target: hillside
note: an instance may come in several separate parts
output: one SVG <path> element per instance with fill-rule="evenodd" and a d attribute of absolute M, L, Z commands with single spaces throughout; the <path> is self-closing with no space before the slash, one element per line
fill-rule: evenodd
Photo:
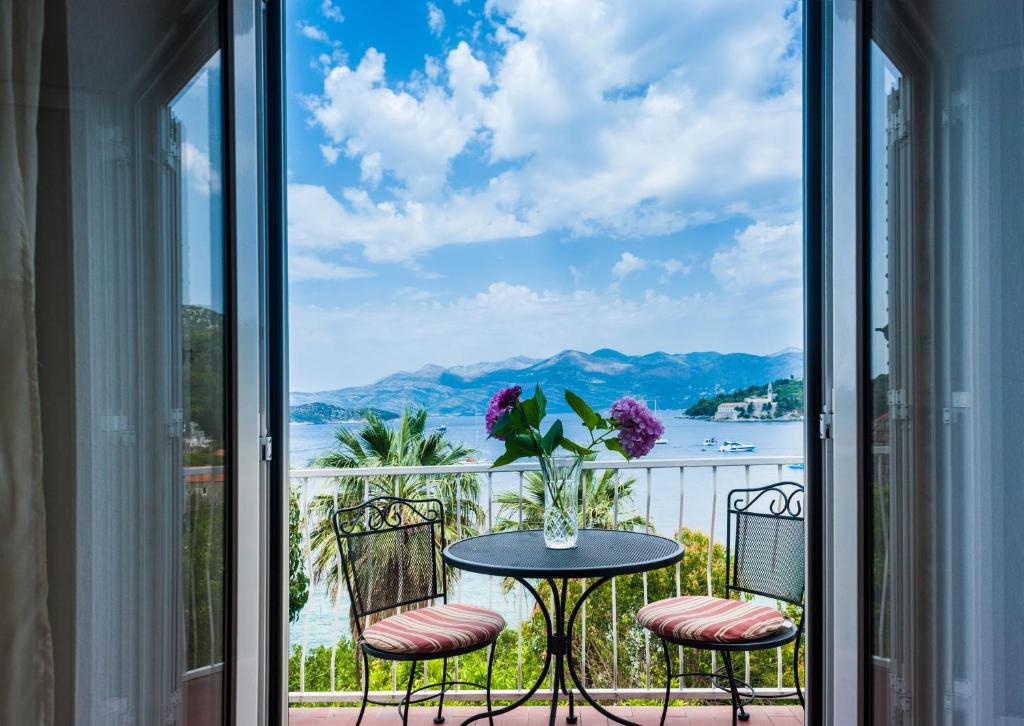
<path fill-rule="evenodd" d="M 764 396 L 767 392 L 767 384 L 753 385 L 708 397 L 703 397 L 684 411 L 684 415 L 695 418 L 710 418 L 714 416 L 719 405 L 726 402 L 741 401 L 748 397 Z M 772 382 L 777 404 L 775 408 L 776 418 L 784 416 L 792 411 L 802 411 L 804 404 L 804 389 L 803 380 L 795 378 L 779 378 Z"/>
<path fill-rule="evenodd" d="M 290 406 L 290 422 L 295 423 L 324 424 L 365 420 L 368 414 L 372 413 L 382 420 L 389 420 L 398 418 L 398 414 L 390 411 L 374 408 L 351 409 L 323 402 L 313 402 Z"/>
<path fill-rule="evenodd" d="M 401 372 L 385 377 L 371 385 L 318 392 L 292 392 L 291 404 L 324 403 L 351 409 L 374 408 L 396 411 L 407 405 L 427 408 L 432 414 L 465 414 L 482 413 L 494 391 L 503 386 L 518 384 L 529 390 L 538 382 L 546 389 L 551 413 L 567 412 L 561 392 L 568 387 L 599 409 L 607 409 L 616 398 L 629 394 L 665 409 L 684 409 L 702 398 L 709 398 L 747 385 L 752 381 L 767 381 L 803 375 L 803 353 L 798 351 L 786 351 L 767 356 L 739 353 L 696 352 L 681 354 L 658 352 L 633 357 L 608 348 L 588 353 L 568 349 L 543 360 L 519 357 L 505 361 L 447 368 L 431 365 L 412 372 Z"/>

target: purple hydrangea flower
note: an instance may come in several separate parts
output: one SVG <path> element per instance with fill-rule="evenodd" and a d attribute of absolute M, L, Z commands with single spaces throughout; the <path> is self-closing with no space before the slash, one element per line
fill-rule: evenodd
<path fill-rule="evenodd" d="M 662 424 L 644 404 L 630 397 L 625 397 L 612 404 L 610 415 L 619 425 L 618 439 L 626 451 L 630 458 L 641 458 L 650 452 L 664 432 L 664 428 Z"/>
<path fill-rule="evenodd" d="M 503 414 L 509 411 L 519 402 L 522 391 L 521 386 L 516 386 L 500 389 L 492 398 L 489 404 L 485 417 L 485 422 L 487 433 L 491 434 L 496 423 Z M 503 440 L 502 436 L 495 436 L 498 440 Z"/>

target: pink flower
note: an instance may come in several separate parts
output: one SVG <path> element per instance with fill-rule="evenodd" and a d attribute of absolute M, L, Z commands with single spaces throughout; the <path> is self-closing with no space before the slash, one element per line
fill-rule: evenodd
<path fill-rule="evenodd" d="M 644 404 L 630 397 L 625 397 L 612 404 L 610 415 L 618 424 L 619 432 L 617 437 L 630 458 L 641 458 L 650 452 L 664 432 L 664 428 L 661 422 L 656 418 Z"/>
<path fill-rule="evenodd" d="M 492 398 L 489 404 L 485 417 L 485 421 L 486 429 L 489 435 L 493 435 L 492 431 L 499 418 L 505 413 L 509 411 L 519 402 L 522 391 L 521 385 L 500 389 Z M 503 440 L 502 436 L 494 436 L 496 439 Z"/>

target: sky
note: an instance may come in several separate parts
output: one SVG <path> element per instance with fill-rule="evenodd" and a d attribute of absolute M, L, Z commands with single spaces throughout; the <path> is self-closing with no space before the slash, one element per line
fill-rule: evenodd
<path fill-rule="evenodd" d="M 766 354 L 802 343 L 801 274 L 801 107 L 800 6 L 791 0 L 394 0 L 288 0 L 288 199 L 291 389 L 311 391 L 367 384 L 396 371 L 552 354 L 567 348 L 589 351 L 609 347 L 631 354 L 709 350 Z"/>

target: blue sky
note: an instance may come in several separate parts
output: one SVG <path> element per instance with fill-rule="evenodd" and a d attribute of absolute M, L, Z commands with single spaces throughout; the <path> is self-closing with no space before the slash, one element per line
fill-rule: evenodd
<path fill-rule="evenodd" d="M 431 363 L 448 365 L 610 346 L 628 353 L 705 350 L 765 353 L 800 344 L 800 9 L 790 0 L 487 0 L 360 2 L 353 0 L 292 0 L 288 1 L 288 156 L 292 390 L 316 390 L 368 383 L 390 373 Z"/>

